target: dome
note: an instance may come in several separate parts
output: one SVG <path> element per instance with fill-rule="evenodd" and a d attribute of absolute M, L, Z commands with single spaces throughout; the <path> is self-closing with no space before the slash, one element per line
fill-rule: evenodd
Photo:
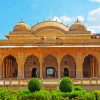
<path fill-rule="evenodd" d="M 82 30 L 83 31 L 87 31 L 86 26 L 83 24 L 77 19 L 77 21 L 70 27 L 69 31 L 78 31 Z"/>
<path fill-rule="evenodd" d="M 22 21 L 20 22 L 14 27 L 13 31 L 30 31 L 30 27 Z"/>
<path fill-rule="evenodd" d="M 32 27 L 31 30 L 33 32 L 35 32 L 47 29 L 53 29 L 65 32 L 69 30 L 67 26 L 66 26 L 62 23 L 60 23 L 56 21 L 43 21 L 45 22 L 41 22 Z"/>

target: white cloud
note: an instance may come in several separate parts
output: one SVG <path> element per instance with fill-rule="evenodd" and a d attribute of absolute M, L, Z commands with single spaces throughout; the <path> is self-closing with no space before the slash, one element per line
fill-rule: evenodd
<path fill-rule="evenodd" d="M 88 23 L 90 26 L 88 26 L 88 30 L 91 30 L 93 34 L 94 33 L 100 33 L 100 6 L 99 8 L 92 10 L 88 13 L 87 19 Z"/>
<path fill-rule="evenodd" d="M 51 19 L 54 21 L 62 22 L 67 23 L 71 22 L 73 20 L 70 18 L 65 16 L 61 16 L 59 17 L 55 16 Z"/>
<path fill-rule="evenodd" d="M 100 25 L 98 26 L 89 26 L 86 28 L 90 31 L 92 32 L 90 33 L 95 33 L 93 34 L 98 33 L 100 32 Z"/>
<path fill-rule="evenodd" d="M 76 21 L 78 17 L 79 21 L 83 21 L 82 22 L 86 19 L 82 16 L 73 17 L 71 18 L 66 16 L 62 16 L 58 17 L 59 16 L 55 16 L 51 19 L 54 21 L 56 21 L 66 23 L 70 23 L 71 21 L 71 23 Z"/>
<path fill-rule="evenodd" d="M 95 24 L 99 23 L 100 21 L 100 8 L 96 8 L 98 9 L 92 10 L 88 13 L 88 17 L 87 17 L 89 21 L 94 22 L 95 22 Z"/>
<path fill-rule="evenodd" d="M 100 0 L 89 0 L 92 2 L 100 2 Z"/>

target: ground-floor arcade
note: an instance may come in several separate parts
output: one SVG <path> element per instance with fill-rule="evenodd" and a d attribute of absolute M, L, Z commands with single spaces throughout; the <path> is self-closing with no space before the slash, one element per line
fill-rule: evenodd
<path fill-rule="evenodd" d="M 0 74 L 1 78 L 23 78 L 21 79 L 25 78 L 38 77 L 44 79 L 55 79 L 60 78 L 64 76 L 67 76 L 73 78 L 89 78 L 100 77 L 100 53 L 99 55 L 100 48 L 73 48 L 69 47 L 71 48 L 4 48 L 0 49 L 1 53 L 0 51 L 1 58 L 0 56 L 1 63 L 0 64 Z"/>

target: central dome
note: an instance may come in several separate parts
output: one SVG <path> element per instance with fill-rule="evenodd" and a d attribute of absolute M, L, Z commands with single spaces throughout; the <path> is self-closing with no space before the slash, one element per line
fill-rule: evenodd
<path fill-rule="evenodd" d="M 22 21 L 20 22 L 14 27 L 13 31 L 30 31 L 30 27 Z"/>
<path fill-rule="evenodd" d="M 31 31 L 36 33 L 42 30 L 49 29 L 53 29 L 65 32 L 69 30 L 67 26 L 66 26 L 62 23 L 60 23 L 56 21 L 46 21 L 39 23 L 32 27 L 31 30 Z"/>
<path fill-rule="evenodd" d="M 87 31 L 86 26 L 83 24 L 78 20 L 70 27 L 69 31 L 81 31 L 79 30 L 83 31 Z"/>

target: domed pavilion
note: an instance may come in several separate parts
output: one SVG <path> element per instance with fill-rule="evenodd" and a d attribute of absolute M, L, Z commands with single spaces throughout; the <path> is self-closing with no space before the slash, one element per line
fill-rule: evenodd
<path fill-rule="evenodd" d="M 73 79 L 78 78 L 84 79 L 85 78 L 100 78 L 100 35 L 98 34 L 92 34 L 83 23 L 78 20 L 73 24 L 69 27 L 68 26 L 56 21 L 52 21 L 48 20 L 50 21 L 44 21 L 36 24 L 31 27 L 27 25 L 24 21 L 19 22 L 18 24 L 14 26 L 12 31 L 8 34 L 6 35 L 7 39 L 3 40 L 0 40 L 0 78 L 2 79 L 6 78 L 15 79 L 28 79 L 32 77 L 37 77 L 44 80 L 45 79 L 60 79 L 60 78 L 65 76 L 73 78 Z"/>

